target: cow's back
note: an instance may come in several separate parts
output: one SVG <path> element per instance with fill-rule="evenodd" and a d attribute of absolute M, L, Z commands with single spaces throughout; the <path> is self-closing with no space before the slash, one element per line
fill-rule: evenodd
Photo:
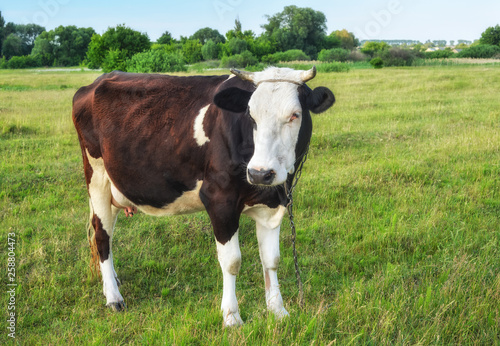
<path fill-rule="evenodd" d="M 215 92 L 220 84 L 229 76 L 204 76 L 182 77 L 153 74 L 138 74 L 115 71 L 98 77 L 92 84 L 79 89 L 73 99 L 73 121 L 87 148 L 93 157 L 102 157 L 100 145 L 103 139 L 114 137 L 118 132 L 123 138 L 129 135 L 151 139 L 159 131 L 173 132 L 180 136 L 183 129 L 182 122 L 188 122 L 190 117 L 196 116 L 198 110 L 211 103 Z"/>

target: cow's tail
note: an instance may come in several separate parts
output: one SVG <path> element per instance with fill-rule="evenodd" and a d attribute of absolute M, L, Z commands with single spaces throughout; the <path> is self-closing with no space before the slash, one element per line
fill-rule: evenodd
<path fill-rule="evenodd" d="M 94 228 L 92 224 L 94 213 L 92 202 L 89 197 L 89 202 L 90 212 L 89 221 L 87 229 L 87 236 L 90 248 L 91 253 L 91 257 L 89 265 L 91 272 L 92 278 L 96 277 L 101 275 L 99 265 L 99 254 L 96 242 L 95 236 L 95 232 Z"/>

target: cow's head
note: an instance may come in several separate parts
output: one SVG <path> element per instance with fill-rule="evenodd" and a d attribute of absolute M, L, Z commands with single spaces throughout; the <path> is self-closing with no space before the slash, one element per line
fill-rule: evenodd
<path fill-rule="evenodd" d="M 301 155 L 309 142 L 312 129 L 310 111 L 317 114 L 326 110 L 335 102 L 334 94 L 324 86 L 312 90 L 304 84 L 316 76 L 316 68 L 306 71 L 300 71 L 284 68 L 269 68 L 261 72 L 254 73 L 230 70 L 235 75 L 254 84 L 255 90 L 251 92 L 238 88 L 233 87 L 222 90 L 214 98 L 215 104 L 220 108 L 239 113 L 247 111 L 254 124 L 254 153 L 247 167 L 247 178 L 249 183 L 257 185 L 273 186 L 283 184 L 287 178 L 287 174 L 292 174 Z"/>

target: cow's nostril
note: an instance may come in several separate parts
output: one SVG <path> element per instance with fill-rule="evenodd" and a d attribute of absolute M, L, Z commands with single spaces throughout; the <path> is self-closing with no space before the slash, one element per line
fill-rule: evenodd
<path fill-rule="evenodd" d="M 272 183 L 276 174 L 273 170 L 271 170 L 267 172 L 266 173 L 264 176 L 264 182 L 268 184 Z"/>
<path fill-rule="evenodd" d="M 274 180 L 276 173 L 274 170 L 262 170 L 248 169 L 248 179 L 251 184 L 260 185 L 271 185 Z"/>

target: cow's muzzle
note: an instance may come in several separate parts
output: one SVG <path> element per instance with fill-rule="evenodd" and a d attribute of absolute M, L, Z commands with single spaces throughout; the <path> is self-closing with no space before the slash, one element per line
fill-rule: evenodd
<path fill-rule="evenodd" d="M 276 172 L 273 170 L 258 170 L 249 168 L 247 172 L 248 181 L 252 184 L 257 185 L 263 185 L 267 186 L 272 185 L 273 181 L 274 181 L 276 176 Z"/>

